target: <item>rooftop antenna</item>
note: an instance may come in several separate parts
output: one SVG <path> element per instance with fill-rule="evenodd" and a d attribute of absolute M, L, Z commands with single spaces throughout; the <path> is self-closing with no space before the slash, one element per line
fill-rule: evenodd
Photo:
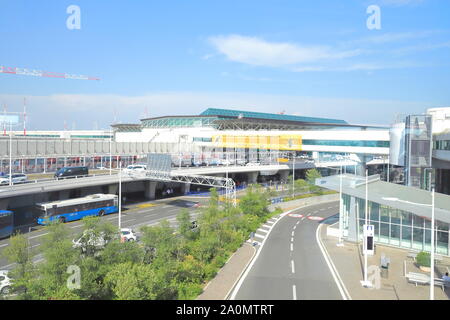
<path fill-rule="evenodd" d="M 117 108 L 114 108 L 114 113 L 113 111 L 114 119 L 113 123 L 116 124 L 117 124 Z"/>
<path fill-rule="evenodd" d="M 3 135 L 6 136 L 6 110 L 7 106 L 8 105 L 4 104 L 4 108 L 3 110 L 4 112 L 3 125 L 4 132 Z"/>
<path fill-rule="evenodd" d="M 24 136 L 26 136 L 26 99 L 24 96 L 24 111 L 23 115 L 24 121 Z"/>

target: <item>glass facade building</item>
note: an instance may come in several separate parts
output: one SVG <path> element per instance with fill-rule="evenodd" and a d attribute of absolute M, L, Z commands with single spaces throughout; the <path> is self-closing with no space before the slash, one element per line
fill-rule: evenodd
<path fill-rule="evenodd" d="M 374 239 L 376 243 L 420 251 L 431 251 L 431 220 L 427 218 L 405 211 L 371 201 L 368 201 L 368 224 L 374 225 L 375 232 Z M 350 211 L 352 203 L 350 195 L 343 194 L 343 222 L 344 236 L 348 236 L 349 227 L 351 222 L 349 219 L 353 216 L 356 229 L 357 239 L 362 242 L 363 232 L 363 226 L 365 223 L 365 200 L 360 198 L 356 198 L 353 204 L 356 212 L 352 215 Z M 435 220 L 435 253 L 450 256 L 449 247 L 449 224 L 441 221 Z"/>

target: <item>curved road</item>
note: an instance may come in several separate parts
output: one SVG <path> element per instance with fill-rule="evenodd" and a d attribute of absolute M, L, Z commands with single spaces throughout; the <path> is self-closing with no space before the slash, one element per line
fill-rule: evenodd
<path fill-rule="evenodd" d="M 234 299 L 241 300 L 337 300 L 343 299 L 324 258 L 316 239 L 316 231 L 322 219 L 337 215 L 339 202 L 330 202 L 318 205 L 310 206 L 293 211 L 294 216 L 286 215 L 279 220 L 273 228 L 259 254 L 244 279 L 240 287 L 236 288 L 237 292 Z"/>

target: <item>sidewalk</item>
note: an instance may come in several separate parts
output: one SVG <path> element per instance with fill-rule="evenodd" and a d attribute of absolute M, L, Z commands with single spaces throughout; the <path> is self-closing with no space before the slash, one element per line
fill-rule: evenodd
<path fill-rule="evenodd" d="M 360 249 L 356 243 L 345 242 L 343 247 L 337 247 L 338 238 L 328 235 L 326 231 L 327 225 L 323 224 L 320 231 L 321 239 L 352 299 L 357 300 L 425 300 L 429 299 L 430 289 L 429 285 L 416 285 L 408 282 L 404 276 L 405 272 L 413 272 L 424 273 L 414 265 L 412 258 L 407 257 L 409 251 L 404 249 L 397 248 L 376 244 L 376 254 L 368 257 L 368 267 L 372 265 L 380 267 L 380 258 L 383 253 L 390 258 L 390 264 L 387 278 L 381 277 L 381 286 L 377 289 L 371 289 L 362 287 L 360 283 L 364 276 L 364 256 L 360 254 Z M 449 300 L 450 294 L 450 289 L 447 288 L 445 292 L 438 286 L 435 286 L 435 300 Z M 436 265 L 435 277 L 439 278 L 446 267 L 450 266 L 450 258 L 444 257 L 443 261 Z"/>
<path fill-rule="evenodd" d="M 196 300 L 226 300 L 239 279 L 256 253 L 256 249 L 249 242 L 245 242 L 230 258 L 220 270 L 217 274 L 205 287 L 202 294 L 198 296 Z"/>
<path fill-rule="evenodd" d="M 246 242 L 236 251 L 219 271 L 217 275 L 206 285 L 202 294 L 198 296 L 196 300 L 225 300 L 231 292 L 241 275 L 245 270 L 256 252 L 256 250 L 250 243 Z"/>

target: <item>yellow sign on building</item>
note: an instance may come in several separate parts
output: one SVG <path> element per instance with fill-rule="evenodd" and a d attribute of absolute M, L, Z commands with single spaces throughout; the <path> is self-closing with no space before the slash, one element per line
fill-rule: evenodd
<path fill-rule="evenodd" d="M 211 138 L 215 147 L 228 148 L 257 149 L 283 150 L 300 151 L 302 146 L 302 140 L 301 135 L 228 135 L 216 135 Z"/>

